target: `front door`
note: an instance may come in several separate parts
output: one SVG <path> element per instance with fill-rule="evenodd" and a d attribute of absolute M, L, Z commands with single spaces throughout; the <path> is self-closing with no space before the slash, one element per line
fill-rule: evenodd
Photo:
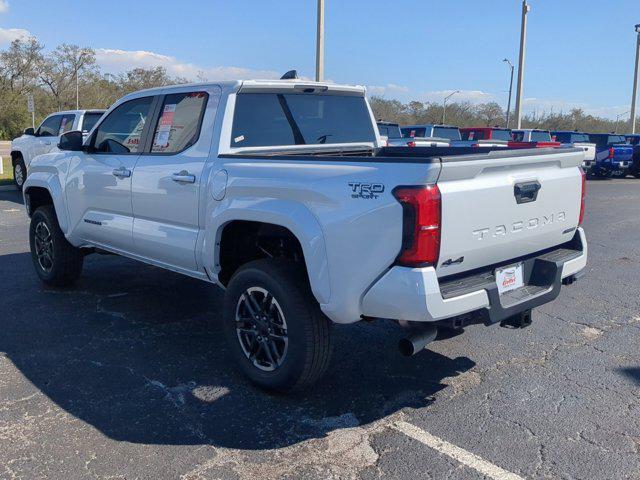
<path fill-rule="evenodd" d="M 130 252 L 132 248 L 132 239 L 133 217 L 131 199 L 131 191 L 132 177 L 146 130 L 147 119 L 150 115 L 154 97 L 150 96 L 127 101 L 115 108 L 98 126 L 88 141 L 88 153 L 80 153 L 72 159 L 67 180 L 66 192 L 73 236 L 77 241 L 81 241 L 121 252 Z"/>
<path fill-rule="evenodd" d="M 197 271 L 195 249 L 199 231 L 199 202 L 202 174 L 209 152 L 211 134 L 201 135 L 200 129 L 210 93 L 202 91 L 183 92 L 163 96 L 153 127 L 151 139 L 145 151 L 138 160 L 132 185 L 132 198 L 134 217 L 133 235 L 135 253 L 179 270 Z M 207 112 L 208 117 L 213 114 L 210 108 Z"/>

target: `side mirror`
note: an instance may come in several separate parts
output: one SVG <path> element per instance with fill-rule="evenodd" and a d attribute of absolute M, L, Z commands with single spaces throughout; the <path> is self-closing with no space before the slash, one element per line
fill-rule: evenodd
<path fill-rule="evenodd" d="M 82 151 L 83 147 L 83 139 L 82 132 L 78 131 L 71 131 L 64 134 L 60 137 L 60 141 L 57 147 L 61 150 L 70 151 Z"/>
<path fill-rule="evenodd" d="M 30 127 L 28 128 L 26 128 L 23 133 L 25 134 L 23 135 L 33 136 L 35 135 L 35 131 L 34 128 Z"/>

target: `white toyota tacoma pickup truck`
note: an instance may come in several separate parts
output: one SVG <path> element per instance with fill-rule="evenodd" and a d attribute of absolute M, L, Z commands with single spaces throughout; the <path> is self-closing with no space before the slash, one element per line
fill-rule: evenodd
<path fill-rule="evenodd" d="M 23 135 L 13 140 L 11 144 L 11 155 L 14 181 L 18 189 L 22 189 L 32 159 L 41 154 L 56 151 L 61 135 L 70 131 L 81 131 L 86 136 L 103 114 L 105 110 L 72 110 L 56 112 L 46 117 L 37 129 L 26 128 Z"/>
<path fill-rule="evenodd" d="M 376 124 L 363 88 L 296 80 L 246 81 L 175 86 L 132 93 L 113 105 L 84 141 L 79 131 L 63 134 L 59 151 L 34 158 L 24 188 L 25 205 L 30 218 L 30 243 L 35 270 L 44 283 L 56 286 L 72 284 L 80 275 L 85 254 L 115 253 L 216 284 L 225 289 L 223 320 L 229 348 L 248 377 L 263 388 L 287 392 L 313 384 L 327 368 L 330 352 L 330 326 L 374 319 L 398 320 L 406 332 L 399 345 L 404 354 L 414 354 L 435 338 L 438 329 L 462 328 L 474 323 L 525 326 L 530 322 L 531 309 L 557 298 L 562 284 L 571 283 L 586 266 L 587 246 L 581 224 L 584 208 L 583 151 L 567 149 L 486 151 L 444 148 L 381 148 Z"/>

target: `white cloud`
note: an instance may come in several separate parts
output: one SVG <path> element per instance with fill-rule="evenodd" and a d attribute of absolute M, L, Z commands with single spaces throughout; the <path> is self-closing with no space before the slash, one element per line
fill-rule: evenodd
<path fill-rule="evenodd" d="M 7 0 L 0 0 L 0 13 L 6 13 L 9 9 L 9 4 Z"/>
<path fill-rule="evenodd" d="M 385 97 L 389 96 L 394 97 L 403 96 L 410 93 L 410 89 L 408 87 L 395 84 L 391 83 L 386 85 L 381 86 L 377 85 L 371 85 L 367 86 L 367 91 L 368 95 Z"/>
<path fill-rule="evenodd" d="M 0 45 L 10 44 L 13 41 L 17 39 L 26 39 L 32 36 L 28 30 L 17 28 L 8 28 L 8 29 L 0 27 Z"/>
<path fill-rule="evenodd" d="M 535 113 L 538 115 L 553 113 L 568 113 L 573 109 L 582 109 L 586 114 L 605 118 L 614 119 L 619 115 L 629 110 L 629 105 L 605 106 L 595 106 L 585 102 L 572 102 L 559 99 L 547 99 L 530 97 L 523 99 L 523 112 L 528 113 Z"/>
<path fill-rule="evenodd" d="M 451 96 L 449 100 L 451 102 L 469 102 L 474 104 L 485 103 L 493 101 L 496 101 L 496 95 L 478 90 L 460 90 L 456 94 Z M 453 90 L 434 91 L 419 93 L 419 100 L 426 102 L 441 102 L 448 96 L 457 90 Z"/>
<path fill-rule="evenodd" d="M 230 80 L 248 78 L 263 78 L 267 79 L 276 78 L 280 76 L 277 72 L 266 70 L 254 70 L 246 68 L 233 66 L 219 66 L 213 67 L 181 62 L 174 57 L 147 51 L 134 51 L 111 49 L 96 49 L 96 61 L 104 70 L 110 73 L 121 73 L 134 68 L 152 68 L 160 66 L 165 68 L 170 75 L 183 77 L 189 80 L 203 79 L 212 80 Z"/>

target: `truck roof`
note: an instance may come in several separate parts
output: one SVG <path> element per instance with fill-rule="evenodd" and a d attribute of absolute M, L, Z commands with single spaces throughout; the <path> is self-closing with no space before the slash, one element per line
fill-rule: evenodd
<path fill-rule="evenodd" d="M 103 113 L 107 110 L 103 109 L 83 109 L 79 110 L 68 110 L 52 112 L 52 113 L 47 116 L 65 114 L 74 114 L 95 113 Z"/>

